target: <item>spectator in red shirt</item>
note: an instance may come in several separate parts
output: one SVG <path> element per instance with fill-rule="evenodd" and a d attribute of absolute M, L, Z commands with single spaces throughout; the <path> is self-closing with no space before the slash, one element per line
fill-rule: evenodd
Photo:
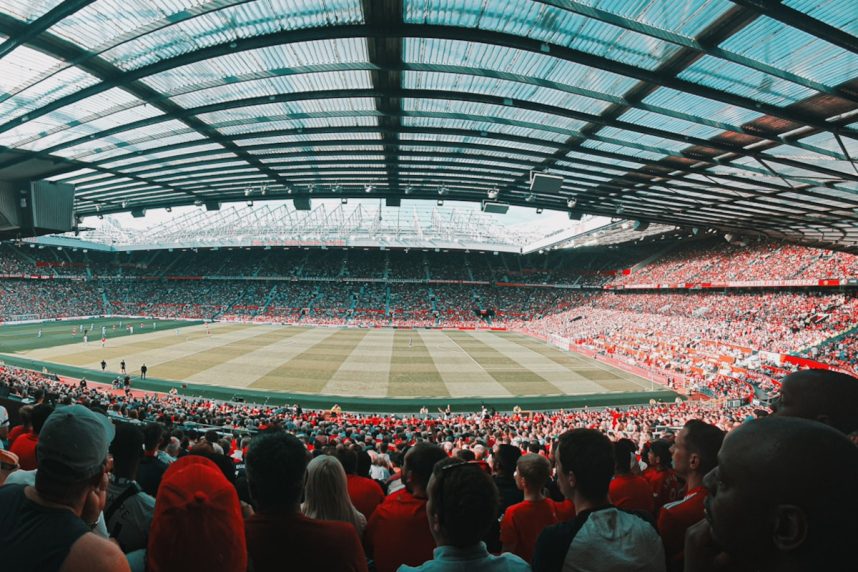
<path fill-rule="evenodd" d="M 516 484 L 523 492 L 524 501 L 507 507 L 500 526 L 500 537 L 504 552 L 510 552 L 519 556 L 528 563 L 532 561 L 533 551 L 540 534 L 545 527 L 560 522 L 560 517 L 555 502 L 545 497 L 543 490 L 550 475 L 550 464 L 548 459 L 537 454 L 527 454 L 518 459 L 514 476 Z"/>
<path fill-rule="evenodd" d="M 687 422 L 677 436 L 673 448 L 673 461 L 677 474 L 685 479 L 686 489 L 684 499 L 664 505 L 658 516 L 658 529 L 664 543 L 669 570 L 682 570 L 683 550 L 685 533 L 688 528 L 704 518 L 704 504 L 707 492 L 703 484 L 703 477 L 717 465 L 717 455 L 724 438 L 724 432 L 716 427 L 696 419 Z"/>
<path fill-rule="evenodd" d="M 858 506 L 858 449 L 841 433 L 816 421 L 774 417 L 747 422 L 728 435 L 718 455 L 718 467 L 705 476 L 704 483 L 709 491 L 705 519 L 690 529 L 686 538 L 685 572 L 713 572 L 717 570 L 804 571 L 847 569 L 854 560 L 854 540 L 858 535 L 858 520 L 854 517 Z"/>
<path fill-rule="evenodd" d="M 390 495 L 379 505 L 369 520 L 365 534 L 365 545 L 369 556 L 374 559 L 377 572 L 393 572 L 403 564 L 415 566 L 432 559 L 435 541 L 430 530 L 426 512 L 427 494 L 426 488 L 435 463 L 448 457 L 439 446 L 423 442 L 414 446 L 406 453 L 402 474 L 402 478 L 405 488 Z"/>
<path fill-rule="evenodd" d="M 245 522 L 249 562 L 256 572 L 280 571 L 284 569 L 305 570 L 323 569 L 350 572 L 367 572 L 367 563 L 354 525 L 343 522 L 314 520 L 300 513 L 300 505 L 308 462 L 308 452 L 297 437 L 279 430 L 269 430 L 254 437 L 247 452 L 246 465 L 248 488 L 257 512 Z"/>
<path fill-rule="evenodd" d="M 384 493 L 379 483 L 371 479 L 357 474 L 358 452 L 351 447 L 339 446 L 336 451 L 336 456 L 342 465 L 346 473 L 348 492 L 352 503 L 357 510 L 369 519 L 376 508 L 384 499 Z"/>
<path fill-rule="evenodd" d="M 19 408 L 18 412 L 21 423 L 10 429 L 8 436 L 8 442 L 10 449 L 18 437 L 32 431 L 32 425 L 31 418 L 33 409 L 33 405 L 24 405 Z"/>
<path fill-rule="evenodd" d="M 16 439 L 10 450 L 18 456 L 21 470 L 33 470 L 38 468 L 36 452 L 38 441 L 38 437 L 44 424 L 48 417 L 53 411 L 53 407 L 45 404 L 41 404 L 34 407 L 31 418 L 32 431 L 24 434 Z"/>
<path fill-rule="evenodd" d="M 647 458 L 649 465 L 642 475 L 648 482 L 652 492 L 654 503 L 654 509 L 656 516 L 664 504 L 678 500 L 681 487 L 672 466 L 671 444 L 664 440 L 657 440 L 652 443 Z"/>
<path fill-rule="evenodd" d="M 636 445 L 629 439 L 621 439 L 613 444 L 615 467 L 615 473 L 609 488 L 609 497 L 613 505 L 624 510 L 632 510 L 653 513 L 654 503 L 651 489 L 648 482 L 642 477 L 631 473 L 631 463 L 635 460 Z"/>

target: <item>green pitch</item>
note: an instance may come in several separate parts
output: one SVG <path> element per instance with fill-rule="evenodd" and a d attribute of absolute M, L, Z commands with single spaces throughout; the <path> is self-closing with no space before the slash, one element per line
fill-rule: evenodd
<path fill-rule="evenodd" d="M 577 396 L 637 394 L 664 389 L 651 382 L 575 353 L 564 352 L 527 336 L 503 332 L 324 328 L 219 323 L 208 324 L 158 320 L 134 321 L 133 335 L 118 326 L 119 319 L 85 321 L 85 328 L 93 327 L 88 344 L 83 344 L 80 332 L 72 336 L 72 328 L 80 329 L 81 322 L 59 322 L 33 325 L 0 327 L 0 352 L 66 367 L 67 375 L 101 373 L 100 361 L 107 362 L 106 376 L 118 375 L 121 360 L 126 362 L 128 372 L 137 379 L 141 365 L 146 363 L 150 378 L 187 383 L 190 389 L 217 386 L 240 391 L 354 397 L 373 399 L 400 398 L 455 399 L 472 398 L 499 400 L 528 396 Z M 101 326 L 108 328 L 107 344 L 100 346 Z"/>
<path fill-rule="evenodd" d="M 13 353 L 42 348 L 47 348 L 71 343 L 82 342 L 81 327 L 88 331 L 89 344 L 101 345 L 102 327 L 106 327 L 106 336 L 108 340 L 131 335 L 126 326 L 134 326 L 134 335 L 155 332 L 159 330 L 181 328 L 200 324 L 200 321 L 186 321 L 153 319 L 133 320 L 114 318 L 99 318 L 87 320 L 75 320 L 13 325 L 0 325 L 0 353 Z"/>

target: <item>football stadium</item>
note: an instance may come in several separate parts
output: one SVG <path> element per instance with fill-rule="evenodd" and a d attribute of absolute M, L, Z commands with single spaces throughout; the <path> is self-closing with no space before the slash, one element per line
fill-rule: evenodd
<path fill-rule="evenodd" d="M 0 553 L 11 571 L 279 571 L 512 570 L 675 571 L 851 569 L 850 541 L 858 532 L 858 246 L 858 5 L 848 0 L 0 0 Z"/>

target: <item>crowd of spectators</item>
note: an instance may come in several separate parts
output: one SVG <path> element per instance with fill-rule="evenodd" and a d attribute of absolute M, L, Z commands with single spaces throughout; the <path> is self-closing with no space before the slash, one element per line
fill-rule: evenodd
<path fill-rule="evenodd" d="M 366 414 L 190 399 L 178 395 L 130 394 L 71 383 L 38 373 L 2 367 L 0 385 L 26 400 L 17 415 L 23 423 L 1 431 L 0 550 L 11 569 L 164 570 L 211 569 L 230 571 L 319 568 L 320 557 L 330 570 L 449 570 L 464 565 L 479 570 L 624 569 L 714 571 L 716 562 L 734 558 L 739 569 L 753 569 L 758 561 L 804 561 L 806 571 L 831 558 L 843 563 L 856 530 L 858 451 L 848 437 L 858 432 L 858 379 L 822 370 L 806 370 L 786 376 L 773 412 L 750 407 L 717 407 L 695 401 L 616 408 L 502 413 L 494 411 L 410 415 Z M 772 518 L 747 509 L 748 498 L 763 507 Z M 792 538 L 789 548 L 781 547 L 780 536 Z M 808 470 L 825 484 L 817 487 Z"/>
<path fill-rule="evenodd" d="M 711 282 L 806 279 L 828 279 L 858 276 L 858 255 L 761 239 L 742 242 L 727 243 L 720 239 L 711 239 L 689 244 L 680 244 L 653 261 L 625 275 L 619 275 L 611 281 L 611 285 L 644 284 L 674 284 L 688 282 Z"/>

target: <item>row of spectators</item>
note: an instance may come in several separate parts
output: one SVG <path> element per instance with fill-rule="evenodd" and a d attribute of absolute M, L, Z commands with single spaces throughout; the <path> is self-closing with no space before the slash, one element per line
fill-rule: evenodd
<path fill-rule="evenodd" d="M 858 276 L 858 255 L 767 240 L 727 243 L 719 238 L 669 244 L 664 243 L 578 249 L 524 255 L 422 250 L 383 251 L 375 249 L 268 249 L 244 247 L 108 253 L 65 248 L 0 246 L 0 274 L 35 274 L 69 276 L 123 277 L 176 275 L 250 277 L 279 277 L 467 280 L 540 284 L 572 284 L 590 286 L 666 283 L 838 278 Z"/>
<path fill-rule="evenodd" d="M 785 378 L 773 416 L 744 407 L 714 409 L 692 402 L 600 410 L 405 416 L 349 414 L 210 402 L 208 414 L 240 416 L 235 412 L 253 410 L 254 431 L 190 429 L 176 412 L 202 403 L 182 404 L 182 397 L 136 397 L 63 384 L 38 374 L 3 369 L 0 378 L 15 392 L 35 401 L 18 411 L 24 423 L 11 429 L 1 423 L 0 439 L 11 449 L 0 453 L 0 553 L 13 570 L 221 570 L 227 572 L 318 569 L 390 572 L 396 570 L 685 570 L 689 572 L 742 569 L 819 569 L 821 562 L 847 562 L 856 532 L 858 450 L 849 438 L 858 434 L 858 379 L 822 370 L 801 371 Z"/>

